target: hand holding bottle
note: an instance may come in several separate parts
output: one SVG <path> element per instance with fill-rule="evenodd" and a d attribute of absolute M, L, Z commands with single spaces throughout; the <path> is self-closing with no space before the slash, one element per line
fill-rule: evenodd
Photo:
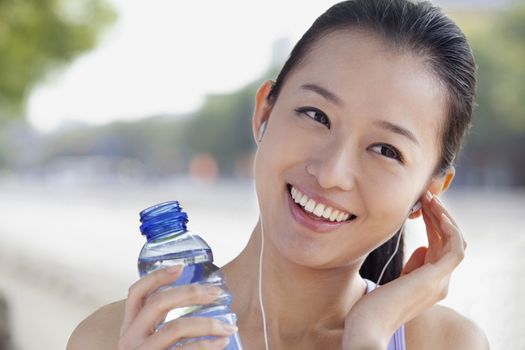
<path fill-rule="evenodd" d="M 190 284 L 167 289 L 158 290 L 163 286 L 172 284 L 182 274 L 182 266 L 178 265 L 165 269 L 161 269 L 154 271 L 140 279 L 129 288 L 128 297 L 125 304 L 125 312 L 120 331 L 119 350 L 147 350 L 166 349 L 186 338 L 196 338 L 204 336 L 213 336 L 217 338 L 200 340 L 184 344 L 184 350 L 211 349 L 224 349 L 227 345 L 230 337 L 237 328 L 212 317 L 180 317 L 166 323 L 157 331 L 155 330 L 158 325 L 163 322 L 170 310 L 177 308 L 194 305 L 203 305 L 211 303 L 222 294 L 222 290 L 218 287 L 195 284 Z"/>

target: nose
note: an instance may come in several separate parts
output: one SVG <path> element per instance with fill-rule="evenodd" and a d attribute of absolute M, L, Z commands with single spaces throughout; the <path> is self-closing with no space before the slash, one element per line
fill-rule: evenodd
<path fill-rule="evenodd" d="M 349 191 L 355 186 L 356 176 L 358 168 L 357 154 L 349 144 L 342 144 L 327 147 L 306 162 L 306 169 L 307 173 L 315 177 L 320 186 L 325 189 L 338 188 L 344 191 Z"/>

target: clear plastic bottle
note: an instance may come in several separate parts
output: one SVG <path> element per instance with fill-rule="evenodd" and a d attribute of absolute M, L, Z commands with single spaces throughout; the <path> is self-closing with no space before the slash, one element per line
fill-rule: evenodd
<path fill-rule="evenodd" d="M 138 264 L 139 276 L 143 276 L 155 270 L 183 263 L 184 269 L 181 275 L 172 285 L 173 287 L 192 283 L 196 283 L 217 286 L 223 289 L 223 295 L 210 304 L 189 306 L 177 308 L 169 312 L 164 322 L 159 325 L 157 329 L 161 328 L 164 323 L 179 317 L 213 317 L 236 326 L 237 316 L 229 309 L 233 298 L 226 285 L 224 276 L 217 266 L 213 264 L 213 255 L 211 249 L 205 241 L 197 235 L 188 231 L 186 225 L 188 221 L 188 216 L 182 209 L 177 201 L 170 201 L 153 206 L 144 210 L 140 214 L 141 225 L 140 230 L 147 240 L 139 255 Z M 237 332 L 230 337 L 230 342 L 225 349 L 232 350 L 241 350 L 242 346 Z M 198 340 L 199 339 L 185 339 L 181 343 Z M 163 289 L 172 287 L 167 285 Z M 201 338 L 214 338 L 205 336 Z"/>

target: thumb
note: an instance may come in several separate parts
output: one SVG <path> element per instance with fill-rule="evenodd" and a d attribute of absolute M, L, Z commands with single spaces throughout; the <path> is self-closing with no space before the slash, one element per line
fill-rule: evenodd
<path fill-rule="evenodd" d="M 403 275 L 408 274 L 415 270 L 424 264 L 425 257 L 427 252 L 427 247 L 423 246 L 421 246 L 414 251 L 402 270 L 401 275 Z"/>

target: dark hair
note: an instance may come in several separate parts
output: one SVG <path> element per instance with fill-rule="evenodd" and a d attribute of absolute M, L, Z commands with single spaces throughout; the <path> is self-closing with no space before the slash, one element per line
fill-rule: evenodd
<path fill-rule="evenodd" d="M 351 0 L 341 2 L 331 7 L 315 21 L 296 44 L 279 74 L 268 96 L 269 103 L 275 103 L 281 88 L 290 72 L 302 62 L 317 40 L 330 33 L 340 30 L 356 28 L 365 30 L 379 37 L 396 48 L 425 58 L 428 66 L 438 79 L 447 92 L 448 116 L 443 126 L 440 149 L 441 157 L 432 176 L 443 175 L 449 167 L 453 165 L 470 125 L 474 101 L 476 81 L 476 67 L 472 51 L 465 36 L 459 27 L 437 7 L 429 2 L 412 2 L 408 0 Z M 370 253 L 365 260 L 360 270 L 361 277 L 377 281 L 382 268 L 394 251 L 399 235 L 403 235 L 403 227 L 393 237 Z M 384 274 L 381 282 L 387 282 L 399 277 L 403 263 L 403 237 L 401 237 L 400 247 Z"/>

